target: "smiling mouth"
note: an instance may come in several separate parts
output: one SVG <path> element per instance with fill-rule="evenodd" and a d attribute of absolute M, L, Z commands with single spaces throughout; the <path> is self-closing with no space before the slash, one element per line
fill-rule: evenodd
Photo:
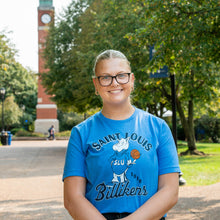
<path fill-rule="evenodd" d="M 117 90 L 108 91 L 110 92 L 108 93 L 116 94 L 121 92 L 123 90 L 121 89 Z"/>

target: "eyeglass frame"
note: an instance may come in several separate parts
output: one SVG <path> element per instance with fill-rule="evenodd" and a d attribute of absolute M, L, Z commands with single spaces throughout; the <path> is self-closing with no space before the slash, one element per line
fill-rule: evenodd
<path fill-rule="evenodd" d="M 118 84 L 122 85 L 127 84 L 130 80 L 130 75 L 133 73 L 120 73 L 114 76 L 108 75 L 104 76 L 95 76 L 91 77 L 94 79 L 98 79 L 100 85 L 104 87 L 110 86 L 112 83 L 114 78 Z M 128 76 L 128 81 L 126 83 L 122 83 L 118 82 L 117 78 L 119 75 L 123 75 L 121 74 L 127 74 Z M 100 78 L 103 77 L 107 77 L 105 76 L 111 77 L 111 83 L 108 85 L 102 85 L 100 81 Z"/>

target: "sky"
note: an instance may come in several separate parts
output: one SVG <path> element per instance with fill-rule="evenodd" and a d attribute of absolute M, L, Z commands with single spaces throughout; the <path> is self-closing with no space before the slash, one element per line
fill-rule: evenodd
<path fill-rule="evenodd" d="M 11 33 L 6 34 L 7 36 L 15 46 L 15 49 L 19 51 L 15 59 L 20 63 L 26 68 L 29 68 L 35 72 L 38 72 L 38 35 L 37 28 L 38 30 L 37 15 L 37 9 L 39 5 L 39 0 L 0 0 L 0 32 L 4 30 Z M 56 16 L 62 12 L 63 8 L 67 7 L 72 0 L 53 0 L 53 5 L 55 9 Z"/>

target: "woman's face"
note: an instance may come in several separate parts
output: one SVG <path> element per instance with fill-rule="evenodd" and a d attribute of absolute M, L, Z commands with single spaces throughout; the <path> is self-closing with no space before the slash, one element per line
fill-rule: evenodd
<path fill-rule="evenodd" d="M 103 105 L 107 104 L 114 105 L 119 105 L 130 101 L 129 97 L 131 92 L 134 85 L 134 76 L 135 75 L 131 74 L 130 75 L 128 83 L 124 84 L 120 84 L 115 80 L 117 79 L 113 78 L 112 84 L 108 86 L 104 87 L 100 85 L 99 81 L 97 78 L 93 79 L 93 82 L 97 91 L 101 97 L 103 101 Z M 108 59 L 100 61 L 96 67 L 96 76 L 115 76 L 122 73 L 131 73 L 131 70 L 129 66 L 125 60 L 118 58 L 110 58 L 112 59 Z"/>

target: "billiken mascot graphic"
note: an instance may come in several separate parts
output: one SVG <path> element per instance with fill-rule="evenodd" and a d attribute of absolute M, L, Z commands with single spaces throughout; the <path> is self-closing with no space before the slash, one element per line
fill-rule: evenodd
<path fill-rule="evenodd" d="M 135 149 L 131 151 L 130 155 L 128 151 L 129 145 L 129 138 L 124 139 L 119 140 L 119 142 L 114 145 L 113 146 L 114 153 L 111 157 L 110 159 L 111 161 L 111 166 L 113 173 L 113 177 L 112 182 L 114 183 L 119 182 L 123 183 L 126 181 L 127 181 L 126 173 L 129 168 L 135 164 L 137 158 L 138 160 L 140 156 L 140 155 L 139 151 Z M 133 162 L 132 160 L 133 158 Z"/>

